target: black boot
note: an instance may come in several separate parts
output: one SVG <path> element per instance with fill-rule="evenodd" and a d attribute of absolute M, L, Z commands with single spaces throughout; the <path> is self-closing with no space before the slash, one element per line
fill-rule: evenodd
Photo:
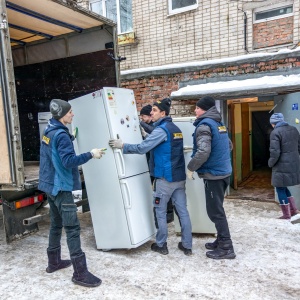
<path fill-rule="evenodd" d="M 205 248 L 209 250 L 215 250 L 218 246 L 218 239 L 215 240 L 215 241 L 211 243 L 207 243 L 205 244 Z"/>
<path fill-rule="evenodd" d="M 231 240 L 223 241 L 219 240 L 219 242 L 218 246 L 215 250 L 206 252 L 206 256 L 213 259 L 233 259 L 237 256 L 235 255 L 233 247 L 232 242 Z"/>
<path fill-rule="evenodd" d="M 185 248 L 182 244 L 182 242 L 179 242 L 178 244 L 178 248 L 182 251 L 183 251 L 185 255 L 189 256 L 192 255 L 192 249 Z"/>
<path fill-rule="evenodd" d="M 73 265 L 74 271 L 72 279 L 72 281 L 76 284 L 87 287 L 96 287 L 100 285 L 102 281 L 101 280 L 101 279 L 97 277 L 90 273 L 87 269 L 86 258 L 84 253 L 83 253 L 79 256 L 75 257 L 71 257 L 71 260 Z"/>
<path fill-rule="evenodd" d="M 49 273 L 55 272 L 56 271 L 70 266 L 71 264 L 71 260 L 61 260 L 61 247 L 59 247 L 54 250 L 48 250 L 47 248 L 48 262 L 48 267 L 46 268 L 46 272 Z"/>
<path fill-rule="evenodd" d="M 157 252 L 161 254 L 166 255 L 169 253 L 168 250 L 167 246 L 167 242 L 165 242 L 162 247 L 160 247 L 155 243 L 154 242 L 151 246 L 151 250 Z"/>

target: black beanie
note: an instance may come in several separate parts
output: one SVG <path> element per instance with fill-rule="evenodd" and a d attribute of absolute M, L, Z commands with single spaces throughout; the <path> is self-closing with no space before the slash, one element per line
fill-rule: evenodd
<path fill-rule="evenodd" d="M 52 99 L 50 103 L 50 111 L 54 119 L 60 119 L 66 115 L 70 110 L 71 109 L 71 105 L 66 101 L 59 99 Z"/>
<path fill-rule="evenodd" d="M 209 110 L 211 107 L 215 106 L 215 102 L 214 98 L 213 98 L 209 96 L 205 96 L 203 97 L 197 101 L 196 106 L 204 110 L 205 111 Z"/>
<path fill-rule="evenodd" d="M 147 105 L 143 107 L 140 112 L 140 115 L 145 115 L 149 116 L 152 114 L 150 114 L 152 110 L 152 106 L 151 105 Z"/>
<path fill-rule="evenodd" d="M 165 98 L 163 99 L 159 101 L 159 100 L 153 104 L 153 106 L 157 106 L 161 111 L 165 111 L 167 116 L 168 115 L 169 115 L 171 104 L 171 99 L 169 98 Z"/>

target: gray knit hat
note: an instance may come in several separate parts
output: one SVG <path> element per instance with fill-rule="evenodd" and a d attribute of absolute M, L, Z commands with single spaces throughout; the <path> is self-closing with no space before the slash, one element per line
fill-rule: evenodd
<path fill-rule="evenodd" d="M 71 105 L 66 101 L 59 99 L 52 99 L 50 103 L 50 111 L 54 119 L 60 119 L 66 115 L 70 110 L 71 109 Z"/>
<path fill-rule="evenodd" d="M 274 113 L 270 118 L 270 124 L 277 124 L 279 122 L 284 121 L 284 117 L 282 113 Z"/>

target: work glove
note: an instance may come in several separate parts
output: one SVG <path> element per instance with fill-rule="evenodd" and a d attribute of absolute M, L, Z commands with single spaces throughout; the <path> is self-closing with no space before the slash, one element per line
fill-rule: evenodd
<path fill-rule="evenodd" d="M 122 149 L 123 147 L 123 143 L 121 139 L 110 139 L 109 142 L 109 146 L 113 148 L 117 148 Z"/>
<path fill-rule="evenodd" d="M 148 135 L 148 132 L 147 134 L 145 130 L 140 124 L 140 128 L 141 134 L 145 139 Z"/>
<path fill-rule="evenodd" d="M 100 149 L 93 149 L 89 152 L 91 153 L 93 158 L 96 159 L 100 159 L 102 156 L 103 155 L 106 153 Z"/>
<path fill-rule="evenodd" d="M 194 180 L 193 173 L 194 175 L 194 171 L 189 171 L 191 170 L 187 169 L 187 173 L 186 174 L 188 178 L 188 179 L 193 180 Z"/>

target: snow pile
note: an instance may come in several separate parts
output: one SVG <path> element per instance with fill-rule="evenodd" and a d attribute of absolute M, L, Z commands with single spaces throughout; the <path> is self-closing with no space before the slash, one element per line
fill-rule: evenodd
<path fill-rule="evenodd" d="M 72 267 L 50 274 L 46 273 L 47 260 L 46 253 L 49 224 L 48 220 L 41 223 L 39 232 L 31 236 L 8 245 L 4 244 L 4 235 L 0 234 L 0 277 L 1 285 L 0 300 L 21 299 L 44 299 L 51 300 L 64 299 L 68 300 L 107 299 L 126 299 L 130 300 L 139 299 L 170 299 L 174 300 L 193 299 L 224 299 L 279 300 L 300 299 L 300 248 L 299 244 L 300 224 L 292 225 L 289 221 L 276 219 L 280 214 L 280 210 L 277 204 L 233 199 L 226 199 L 225 205 L 235 249 L 237 256 L 236 260 L 223 260 L 217 261 L 209 259 L 205 256 L 205 243 L 213 240 L 214 236 L 193 234 L 193 256 L 187 257 L 176 247 L 181 238 L 175 234 L 173 223 L 169 224 L 169 236 L 168 241 L 169 255 L 164 256 L 150 251 L 151 241 L 135 249 L 115 250 L 104 252 L 96 249 L 90 213 L 84 213 L 78 212 L 81 224 L 82 247 L 87 256 L 87 260 L 90 271 L 99 276 L 103 281 L 101 286 L 91 289 L 74 285 L 71 280 L 72 272 Z M 67 259 L 68 253 L 64 235 L 62 241 L 62 257 Z M 42 209 L 47 213 L 47 208 Z"/>

